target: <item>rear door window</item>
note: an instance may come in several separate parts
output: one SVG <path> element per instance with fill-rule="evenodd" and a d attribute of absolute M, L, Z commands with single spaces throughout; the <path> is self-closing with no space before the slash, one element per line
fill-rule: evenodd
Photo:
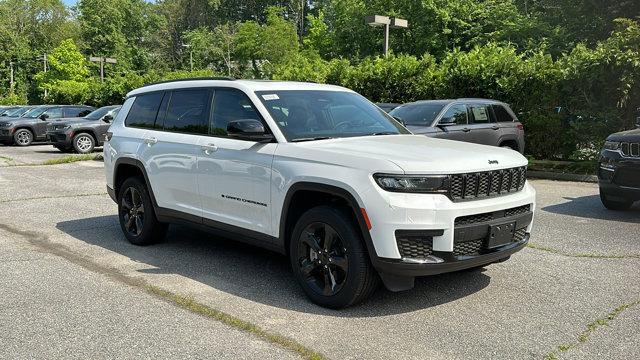
<path fill-rule="evenodd" d="M 470 121 L 474 124 L 483 124 L 491 122 L 489 109 L 487 105 L 469 105 L 471 117 Z"/>
<path fill-rule="evenodd" d="M 191 89 L 187 90 L 181 90 L 173 91 L 170 98 L 164 118 L 163 130 L 167 131 L 197 134 L 207 134 L 209 121 L 209 105 L 211 101 L 211 90 L 207 89 Z"/>
<path fill-rule="evenodd" d="M 449 124 L 466 125 L 468 122 L 468 114 L 466 105 L 462 104 L 455 104 L 450 107 L 445 113 L 440 120 L 438 124 Z"/>
<path fill-rule="evenodd" d="M 129 112 L 125 121 L 125 125 L 130 127 L 147 128 L 154 128 L 155 122 L 163 96 L 163 92 L 157 92 L 153 93 L 145 94 L 137 96 Z"/>
<path fill-rule="evenodd" d="M 501 105 L 495 104 L 496 105 L 492 105 L 496 120 L 496 122 L 513 122 L 514 120 L 510 113 Z"/>

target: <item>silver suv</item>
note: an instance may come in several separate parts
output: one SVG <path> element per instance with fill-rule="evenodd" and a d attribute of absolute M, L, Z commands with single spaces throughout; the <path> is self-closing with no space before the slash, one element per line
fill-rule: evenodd
<path fill-rule="evenodd" d="M 390 114 L 402 122 L 411 131 L 415 134 L 421 134 L 434 137 L 475 143 L 510 148 L 521 153 L 524 151 L 524 128 L 508 105 L 499 101 L 484 99 L 458 99 L 454 100 L 425 100 L 405 104 L 392 110 Z"/>

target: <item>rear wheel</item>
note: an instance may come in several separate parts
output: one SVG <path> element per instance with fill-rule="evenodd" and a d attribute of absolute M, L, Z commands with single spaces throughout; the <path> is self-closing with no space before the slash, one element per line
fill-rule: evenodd
<path fill-rule="evenodd" d="M 121 228 L 128 241 L 136 245 L 148 245 L 162 241 L 166 234 L 168 224 L 158 222 L 152 204 L 151 199 L 142 178 L 138 177 L 132 177 L 125 180 L 119 190 L 118 203 L 118 211 Z"/>
<path fill-rule="evenodd" d="M 33 140 L 33 134 L 30 130 L 26 129 L 20 129 L 15 132 L 13 137 L 14 139 L 14 143 L 19 146 L 27 146 L 31 144 Z"/>
<path fill-rule="evenodd" d="M 601 190 L 600 191 L 600 197 L 601 201 L 606 208 L 610 210 L 615 210 L 622 211 L 630 209 L 633 204 L 633 201 L 626 201 L 612 200 L 611 197 Z"/>
<path fill-rule="evenodd" d="M 73 139 L 73 146 L 76 151 L 81 154 L 85 154 L 90 153 L 94 150 L 95 145 L 95 141 L 93 137 L 89 134 L 85 133 L 78 133 Z"/>
<path fill-rule="evenodd" d="M 364 246 L 362 236 L 351 215 L 347 209 L 328 206 L 320 206 L 311 209 L 301 216 L 293 230 L 290 246 L 290 258 L 295 278 L 309 298 L 318 305 L 330 308 L 343 308 L 364 301 L 378 288 L 379 278 L 369 261 L 368 254 Z"/>

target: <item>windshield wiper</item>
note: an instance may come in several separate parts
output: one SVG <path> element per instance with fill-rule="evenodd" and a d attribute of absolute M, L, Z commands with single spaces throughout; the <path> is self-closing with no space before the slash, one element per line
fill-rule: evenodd
<path fill-rule="evenodd" d="M 394 132 L 376 132 L 374 133 L 368 134 L 372 136 L 383 135 L 397 135 L 400 133 Z"/>
<path fill-rule="evenodd" d="M 332 137 L 327 136 L 324 136 L 320 137 L 316 137 L 298 138 L 290 140 L 290 142 L 299 142 L 310 141 L 319 140 L 332 139 Z"/>

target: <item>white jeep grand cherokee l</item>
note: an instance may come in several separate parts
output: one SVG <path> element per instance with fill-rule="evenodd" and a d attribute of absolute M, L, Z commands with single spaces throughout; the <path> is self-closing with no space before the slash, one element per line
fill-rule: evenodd
<path fill-rule="evenodd" d="M 525 180 L 527 159 L 511 150 L 414 135 L 380 109 L 355 92 L 336 86 L 305 83 L 217 79 L 196 79 L 153 84 L 131 91 L 107 135 L 104 154 L 108 192 L 117 204 L 121 228 L 130 243 L 144 245 L 162 240 L 169 223 L 187 223 L 222 232 L 225 236 L 289 255 L 296 280 L 311 300 L 325 307 L 342 308 L 364 300 L 375 290 L 380 280 L 392 291 L 412 289 L 415 277 L 454 271 L 503 261 L 526 245 L 532 225 L 536 191 Z"/>

